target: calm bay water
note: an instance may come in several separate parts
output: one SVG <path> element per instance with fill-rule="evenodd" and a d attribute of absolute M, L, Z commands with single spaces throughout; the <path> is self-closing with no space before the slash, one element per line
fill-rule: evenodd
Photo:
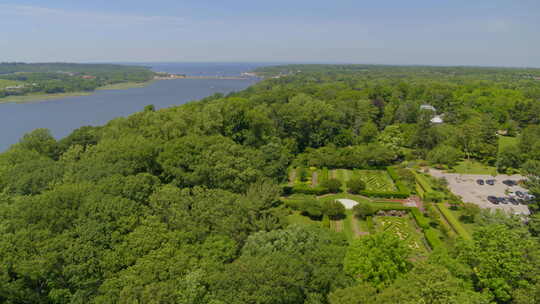
<path fill-rule="evenodd" d="M 142 110 L 147 105 L 152 104 L 158 109 L 182 104 L 209 96 L 215 93 L 226 93 L 242 90 L 255 83 L 257 79 L 243 80 L 193 79 L 160 80 L 144 88 L 136 88 L 124 90 L 116 90 L 98 91 L 94 94 L 89 96 L 70 97 L 56 100 L 18 104 L 12 103 L 0 104 L 0 151 L 4 151 L 11 145 L 17 142 L 24 134 L 37 128 L 48 128 L 57 139 L 65 137 L 78 127 L 89 125 L 101 125 L 116 117 L 129 115 Z M 222 66 L 213 67 L 209 64 L 200 65 L 199 69 L 193 64 L 189 64 L 190 72 L 185 72 L 186 68 L 179 64 L 166 65 L 162 64 L 152 68 L 157 71 L 165 71 L 173 73 L 184 73 L 190 75 L 213 75 L 222 70 Z M 228 72 L 227 76 L 234 76 L 245 70 L 237 66 L 235 72 Z"/>

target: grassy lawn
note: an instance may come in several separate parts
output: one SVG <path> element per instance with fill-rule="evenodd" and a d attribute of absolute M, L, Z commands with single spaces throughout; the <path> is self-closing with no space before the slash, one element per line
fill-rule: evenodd
<path fill-rule="evenodd" d="M 465 160 L 460 162 L 459 162 L 457 166 L 454 167 L 452 171 L 456 173 L 464 174 L 468 174 L 491 175 L 496 175 L 497 171 L 495 167 L 488 166 L 476 161 Z"/>
<path fill-rule="evenodd" d="M 0 79 L 0 89 L 11 86 L 15 86 L 20 85 L 25 83 L 20 81 L 10 80 Z"/>
<path fill-rule="evenodd" d="M 287 219 L 290 224 L 296 224 L 302 226 L 321 226 L 321 222 L 312 220 L 309 217 L 301 215 L 299 211 L 294 211 L 291 215 L 287 216 Z"/>
<path fill-rule="evenodd" d="M 13 102 L 17 103 L 34 102 L 44 101 L 49 100 L 65 98 L 70 97 L 84 96 L 88 96 L 94 94 L 91 92 L 71 92 L 73 93 L 68 93 L 46 94 L 33 94 L 17 96 L 9 96 L 4 98 L 0 98 L 0 103 L 4 103 Z"/>
<path fill-rule="evenodd" d="M 346 217 L 343 221 L 343 232 L 345 235 L 347 240 L 350 242 L 356 237 L 353 230 L 352 225 L 352 221 L 358 220 L 353 215 L 351 210 L 347 210 L 346 213 Z"/>
<path fill-rule="evenodd" d="M 146 82 L 126 82 L 114 84 L 106 85 L 98 88 L 97 90 L 121 90 L 133 88 L 142 88 L 147 86 L 153 83 L 155 81 L 150 81 Z"/>
<path fill-rule="evenodd" d="M 423 237 L 421 233 L 417 231 L 413 223 L 413 219 L 408 215 L 404 217 L 378 216 L 374 217 L 376 227 L 377 231 L 385 231 L 393 233 L 406 243 L 407 246 L 413 251 L 416 256 L 426 256 L 428 251 L 424 244 Z"/>

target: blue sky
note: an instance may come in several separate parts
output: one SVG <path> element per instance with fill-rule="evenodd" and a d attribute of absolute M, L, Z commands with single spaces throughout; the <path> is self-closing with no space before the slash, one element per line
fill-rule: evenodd
<path fill-rule="evenodd" d="M 96 0 L 88 1 L 76 0 L 0 1 L 0 61 L 145 62 L 322 62 L 402 64 L 517 66 L 540 66 L 540 0 L 534 0 L 467 0 L 399 0 L 394 1 L 328 0 L 274 0 L 270 1 L 244 0 L 211 1 L 207 0 L 188 1 L 174 0 Z"/>

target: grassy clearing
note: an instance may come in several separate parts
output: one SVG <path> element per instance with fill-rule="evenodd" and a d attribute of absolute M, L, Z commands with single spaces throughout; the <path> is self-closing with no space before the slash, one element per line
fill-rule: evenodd
<path fill-rule="evenodd" d="M 134 88 L 142 88 L 147 86 L 153 83 L 155 81 L 150 81 L 146 82 L 128 82 L 113 84 L 107 85 L 97 88 L 97 90 L 122 90 Z"/>
<path fill-rule="evenodd" d="M 499 152 L 503 149 L 510 146 L 514 146 L 518 144 L 518 139 L 517 137 L 505 136 L 499 136 L 498 139 L 498 148 Z"/>
<path fill-rule="evenodd" d="M 286 217 L 290 225 L 291 224 L 296 224 L 302 226 L 316 226 L 320 227 L 321 226 L 321 222 L 319 221 L 315 221 L 306 216 L 301 215 L 299 211 L 294 211 L 293 213 Z"/>
<path fill-rule="evenodd" d="M 7 103 L 12 102 L 17 103 L 36 102 L 59 99 L 71 97 L 86 96 L 92 95 L 92 92 L 71 92 L 69 93 L 45 94 L 35 94 L 16 96 L 9 96 L 4 98 L 0 98 L 0 103 Z"/>
<path fill-rule="evenodd" d="M 24 82 L 12 80 L 0 79 L 0 89 L 6 88 L 7 87 L 20 85 L 25 83 Z"/>
<path fill-rule="evenodd" d="M 495 167 L 488 166 L 476 161 L 469 160 L 465 160 L 460 162 L 459 161 L 458 165 L 453 168 L 452 172 L 458 173 L 461 174 L 469 174 L 490 175 L 496 175 L 497 171 Z"/>

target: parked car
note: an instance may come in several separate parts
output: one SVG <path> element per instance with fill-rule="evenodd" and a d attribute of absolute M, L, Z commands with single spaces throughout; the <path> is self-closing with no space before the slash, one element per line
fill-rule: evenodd
<path fill-rule="evenodd" d="M 498 201 L 503 204 L 508 204 L 509 202 L 506 198 L 502 197 L 498 198 Z"/>
<path fill-rule="evenodd" d="M 490 202 L 494 204 L 499 204 L 499 202 L 497 198 L 498 197 L 493 196 L 489 196 L 488 195 L 487 200 Z"/>
<path fill-rule="evenodd" d="M 493 186 L 494 185 L 496 181 L 492 179 L 488 179 L 490 180 L 486 180 L 486 184 Z"/>
<path fill-rule="evenodd" d="M 477 179 L 476 181 L 478 185 L 484 185 L 484 180 L 482 179 Z"/>
<path fill-rule="evenodd" d="M 516 205 L 520 204 L 519 203 L 515 198 L 509 198 L 508 200 L 511 204 Z"/>
<path fill-rule="evenodd" d="M 508 186 L 513 186 L 517 185 L 517 182 L 513 180 L 504 180 L 502 183 Z"/>
<path fill-rule="evenodd" d="M 525 197 L 525 193 L 524 193 L 521 191 L 516 191 L 515 193 L 519 198 L 523 198 Z"/>

